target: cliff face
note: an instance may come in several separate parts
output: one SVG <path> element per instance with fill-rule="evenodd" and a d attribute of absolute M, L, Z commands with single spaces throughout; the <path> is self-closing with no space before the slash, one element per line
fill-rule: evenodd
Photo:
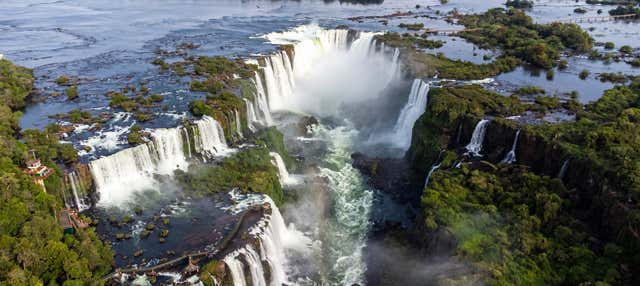
<path fill-rule="evenodd" d="M 560 224 L 564 221 L 574 221 L 568 227 L 584 240 L 582 245 L 598 259 L 610 259 L 611 267 L 622 276 L 614 283 L 636 281 L 634 253 L 639 249 L 640 241 L 635 221 L 636 207 L 633 184 L 620 168 L 631 168 L 617 165 L 615 154 L 626 148 L 622 141 L 609 148 L 609 138 L 617 138 L 605 129 L 614 123 L 603 122 L 601 127 L 581 118 L 595 117 L 590 113 L 581 114 L 579 121 L 564 124 L 535 126 L 521 124 L 505 118 L 516 114 L 508 112 L 530 108 L 526 106 L 508 105 L 501 99 L 486 100 L 487 95 L 473 87 L 434 88 L 427 110 L 414 126 L 412 144 L 406 156 L 413 169 L 425 176 L 432 165 L 441 163 L 441 167 L 430 182 L 435 185 L 424 190 L 422 197 L 422 215 L 418 216 L 412 234 L 413 240 L 426 256 L 457 255 L 464 254 L 469 242 L 456 231 L 459 220 L 449 221 L 451 214 L 463 214 L 478 202 L 491 208 L 498 207 L 498 214 L 513 211 L 502 202 L 505 196 L 485 197 L 476 202 L 472 198 L 461 199 L 458 210 L 453 202 L 439 203 L 443 196 L 457 196 L 460 188 L 475 188 L 492 196 L 513 184 L 522 184 L 524 180 L 534 180 L 542 189 L 524 190 L 533 186 L 524 184 L 521 192 L 513 191 L 518 196 L 535 196 L 536 200 L 549 195 L 548 189 L 557 188 L 557 182 L 564 186 L 550 195 L 559 195 L 558 199 L 543 199 L 547 203 L 559 199 L 563 203 L 557 206 L 557 218 L 544 224 L 550 226 Z M 464 154 L 476 124 L 481 118 L 489 118 L 481 153 L 483 158 L 470 158 Z M 501 163 L 512 147 L 518 130 L 519 136 L 515 151 L 516 161 L 511 166 Z M 613 246 L 620 247 L 621 256 L 615 259 L 608 258 L 606 249 Z M 558 234 L 542 228 L 537 230 L 550 241 L 558 240 Z M 543 279 L 549 283 L 555 284 L 561 281 L 583 282 L 563 275 L 560 281 L 552 282 L 553 274 Z M 455 162 L 463 162 L 463 170 L 454 168 L 449 157 L 452 152 L 457 155 Z M 540 206 L 524 200 L 530 212 L 537 212 Z M 621 114 L 632 112 L 621 108 Z M 593 140 L 596 144 L 590 146 L 588 140 Z M 624 124 L 628 124 L 628 118 L 624 117 Z M 634 155 L 627 153 L 626 158 Z"/>

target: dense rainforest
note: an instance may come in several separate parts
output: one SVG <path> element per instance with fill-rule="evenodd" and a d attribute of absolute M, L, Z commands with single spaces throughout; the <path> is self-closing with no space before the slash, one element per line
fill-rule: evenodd
<path fill-rule="evenodd" d="M 57 165 L 73 162 L 77 157 L 75 149 L 69 145 L 58 143 L 58 136 L 53 127 L 45 131 L 27 130 L 21 131 L 18 126 L 18 120 L 33 88 L 33 77 L 30 70 L 17 66 L 6 60 L 0 60 L 0 66 L 1 130 L 0 168 L 2 189 L 2 198 L 0 202 L 0 285 L 84 285 L 88 281 L 97 280 L 110 271 L 113 257 L 110 247 L 102 242 L 93 229 L 80 229 L 74 234 L 64 234 L 58 220 L 57 214 L 63 207 L 62 194 L 64 187 L 62 183 L 62 172 Z M 22 172 L 27 160 L 32 159 L 33 153 L 46 165 L 55 169 L 55 173 L 46 179 L 47 192 L 40 186 L 34 183 L 32 177 Z"/>
<path fill-rule="evenodd" d="M 432 90 L 430 106 L 414 128 L 414 140 L 409 155 L 416 165 L 425 168 L 424 162 L 438 163 L 439 168 L 431 177 L 422 195 L 422 209 L 417 234 L 427 241 L 442 235 L 455 241 L 453 253 L 471 261 L 479 269 L 486 272 L 491 285 L 573 284 L 592 283 L 605 285 L 632 284 L 637 281 L 638 249 L 638 213 L 637 158 L 636 149 L 638 100 L 640 96 L 640 83 L 636 80 L 631 84 L 606 91 L 602 98 L 578 111 L 576 121 L 557 124 L 521 125 L 504 118 L 532 107 L 516 102 L 508 103 L 507 98 L 471 87 L 440 88 Z M 456 141 L 458 127 L 462 125 L 472 126 L 481 118 L 490 118 L 483 150 L 484 160 L 469 159 L 466 154 L 456 155 L 467 141 Z M 521 132 L 516 151 L 517 162 L 508 165 L 502 159 L 506 154 L 516 131 Z M 432 241 L 423 245 L 434 247 Z M 442 156 L 443 149 L 448 151 Z"/>

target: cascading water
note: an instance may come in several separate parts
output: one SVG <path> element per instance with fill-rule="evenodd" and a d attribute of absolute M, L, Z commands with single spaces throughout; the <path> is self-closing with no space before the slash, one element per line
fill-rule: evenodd
<path fill-rule="evenodd" d="M 153 132 L 153 136 L 150 142 L 120 151 L 112 155 L 95 160 L 90 163 L 91 172 L 95 182 L 96 188 L 100 196 L 99 204 L 112 205 L 118 206 L 129 199 L 133 192 L 157 188 L 157 182 L 153 175 L 172 175 L 175 170 L 179 169 L 186 170 L 188 166 L 187 158 L 191 157 L 191 144 L 197 153 L 208 158 L 227 154 L 230 150 L 225 141 L 223 130 L 219 123 L 212 118 L 206 116 L 196 122 L 194 130 L 194 142 L 190 141 L 188 132 L 182 127 L 170 129 L 158 129 Z"/>
<path fill-rule="evenodd" d="M 98 204 L 119 205 L 128 199 L 132 190 L 141 190 L 153 188 L 155 184 L 152 174 L 155 170 L 155 166 L 148 144 L 143 144 L 131 148 L 125 149 L 112 155 L 95 160 L 90 163 L 90 167 L 95 184 L 100 197 Z"/>
<path fill-rule="evenodd" d="M 311 113 L 317 115 L 337 115 L 341 106 L 359 103 L 368 98 L 373 98 L 398 77 L 398 50 L 388 51 L 384 48 L 377 49 L 374 40 L 375 33 L 359 32 L 353 41 L 349 42 L 349 30 L 324 30 L 316 25 L 306 25 L 287 32 L 266 34 L 264 37 L 274 44 L 289 44 L 293 46 L 292 53 L 295 57 L 292 62 L 287 51 L 280 51 L 266 58 L 263 69 L 269 103 L 270 111 L 286 110 Z M 393 55 L 388 57 L 387 52 Z"/>
<path fill-rule="evenodd" d="M 408 100 L 408 101 L 402 110 L 393 130 L 392 143 L 398 147 L 407 150 L 411 143 L 413 127 L 418 118 L 425 112 L 428 98 L 428 94 L 430 86 L 420 79 L 414 79 Z"/>
<path fill-rule="evenodd" d="M 511 164 L 515 162 L 516 160 L 516 153 L 515 153 L 518 141 L 519 136 L 520 134 L 520 130 L 517 130 L 514 140 L 514 141 L 510 150 L 505 157 L 501 162 L 502 163 Z"/>
<path fill-rule="evenodd" d="M 244 98 L 242 99 L 245 103 L 246 108 L 247 112 L 247 125 L 250 131 L 255 132 L 256 130 L 256 126 L 255 128 L 254 123 L 259 123 L 259 121 L 256 115 L 255 110 L 252 103 L 250 103 L 248 99 Z"/>
<path fill-rule="evenodd" d="M 359 133 L 345 116 L 344 107 L 354 107 L 377 98 L 399 76 L 399 50 L 377 46 L 374 39 L 375 33 L 357 32 L 352 35 L 348 30 L 324 30 L 316 25 L 306 25 L 284 32 L 267 34 L 263 37 L 277 45 L 291 45 L 292 49 L 282 50 L 267 58 L 262 68 L 270 110 L 275 111 L 284 110 L 311 114 L 317 118 L 331 117 L 345 120 L 329 130 L 321 124 L 312 131 L 313 142 L 326 142 L 328 149 L 320 163 L 320 175 L 328 179 L 329 217 L 321 222 L 315 237 L 320 241 L 319 257 L 322 263 L 318 267 L 321 281 L 317 283 L 329 285 L 342 285 L 363 284 L 366 267 L 362 254 L 369 228 L 369 218 L 373 201 L 373 192 L 369 190 L 359 172 L 351 166 L 351 155 Z"/>
<path fill-rule="evenodd" d="M 569 167 L 570 159 L 566 159 L 563 163 L 561 167 L 557 176 L 560 180 L 564 180 L 562 179 L 564 178 L 568 168 Z"/>
<path fill-rule="evenodd" d="M 234 110 L 235 121 L 235 125 L 236 133 L 240 138 L 244 138 L 241 125 L 241 121 L 239 113 L 237 110 Z"/>
<path fill-rule="evenodd" d="M 264 67 L 264 71 L 269 102 L 269 107 L 271 111 L 276 111 L 286 109 L 286 103 L 291 97 L 292 99 L 294 84 L 293 75 L 293 71 L 289 57 L 285 51 L 281 51 L 266 58 L 266 66 Z"/>
<path fill-rule="evenodd" d="M 290 284 L 287 278 L 287 272 L 288 262 L 285 254 L 290 250 L 301 252 L 308 251 L 311 241 L 301 233 L 297 231 L 293 225 L 287 228 L 280 212 L 276 205 L 268 196 L 260 195 L 249 195 L 252 197 L 244 197 L 236 193 L 232 192 L 231 196 L 240 202 L 243 206 L 240 211 L 255 205 L 260 205 L 266 203 L 270 205 L 271 213 L 266 215 L 253 227 L 248 231 L 251 235 L 258 239 L 259 254 L 251 244 L 249 244 L 225 256 L 223 260 L 227 265 L 231 274 L 234 285 L 264 285 L 279 286 L 285 284 Z M 265 278 L 263 266 L 263 262 L 267 262 L 269 269 L 269 281 Z M 249 276 L 245 275 L 244 269 L 250 269 Z M 252 283 L 247 283 L 246 277 L 250 277 Z"/>
<path fill-rule="evenodd" d="M 428 173 L 426 178 L 425 181 L 423 189 L 426 189 L 430 180 L 430 179 L 432 175 L 436 170 L 440 168 L 440 164 L 436 165 L 433 165 Z"/>
<path fill-rule="evenodd" d="M 272 164 L 277 167 L 278 171 L 279 178 L 282 185 L 287 185 L 295 183 L 296 180 L 290 175 L 282 158 L 279 153 L 275 152 L 270 152 L 270 156 L 272 157 Z"/>
<path fill-rule="evenodd" d="M 258 108 L 251 108 L 260 112 L 259 113 L 253 112 L 258 115 L 256 117 L 256 122 L 261 122 L 262 125 L 270 126 L 273 125 L 273 120 L 271 116 L 271 112 L 262 80 L 259 74 L 256 71 L 255 80 L 254 80 L 256 87 L 256 92 L 254 100 L 254 104 Z M 269 67 L 265 67 L 265 71 Z"/>
<path fill-rule="evenodd" d="M 243 264 L 239 258 L 241 252 L 237 251 L 227 256 L 223 259 L 228 268 L 231 275 L 234 286 L 244 286 L 246 285 L 244 272 L 243 268 Z"/>
<path fill-rule="evenodd" d="M 171 174 L 174 170 L 179 169 L 186 170 L 188 166 L 187 159 L 184 152 L 182 132 L 181 128 L 175 128 L 167 129 L 161 128 L 163 129 L 157 129 L 153 131 L 151 145 L 153 148 L 152 153 L 157 157 L 154 158 L 157 173 L 164 174 Z"/>
<path fill-rule="evenodd" d="M 85 211 L 83 210 L 89 209 L 90 205 L 83 202 L 84 198 L 83 196 L 82 200 L 78 192 L 81 190 L 86 190 L 82 186 L 80 181 L 75 171 L 71 172 L 67 175 L 67 176 L 69 183 L 71 186 L 75 205 L 78 212 Z"/>
<path fill-rule="evenodd" d="M 487 124 L 490 122 L 486 119 L 481 119 L 477 124 L 474 129 L 471 140 L 470 141 L 466 148 L 467 151 L 474 156 L 478 157 L 482 156 L 481 154 L 484 138 L 486 131 Z"/>
<path fill-rule="evenodd" d="M 209 158 L 216 156 L 224 155 L 230 151 L 224 136 L 224 131 L 221 125 L 217 121 L 212 118 L 207 116 L 202 116 L 204 117 L 196 122 L 197 129 L 197 133 L 194 140 L 195 151 Z"/>

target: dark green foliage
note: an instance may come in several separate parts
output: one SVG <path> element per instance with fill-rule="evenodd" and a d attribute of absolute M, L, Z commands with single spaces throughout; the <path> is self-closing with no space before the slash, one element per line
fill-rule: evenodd
<path fill-rule="evenodd" d="M 63 85 L 68 85 L 70 81 L 70 79 L 69 77 L 65 75 L 60 75 L 55 81 L 58 85 L 65 86 Z"/>
<path fill-rule="evenodd" d="M 597 102 L 573 109 L 578 112 L 576 122 L 513 127 L 524 129 L 526 142 L 546 141 L 553 150 L 544 152 L 560 152 L 563 158 L 571 158 L 572 178 L 566 178 L 567 189 L 560 180 L 528 171 L 541 167 L 536 165 L 524 166 L 493 165 L 480 162 L 457 169 L 451 167 L 450 151 L 446 152 L 440 170 L 434 173 L 422 197 L 423 216 L 420 222 L 428 235 L 445 231 L 452 235 L 456 243 L 456 254 L 465 261 L 470 261 L 486 275 L 485 281 L 492 285 L 617 285 L 635 281 L 640 258 L 636 254 L 640 249 L 637 236 L 640 192 L 640 164 L 636 164 L 640 156 L 640 81 L 636 80 L 628 86 L 619 86 L 607 91 Z M 485 93 L 486 98 L 475 104 L 475 99 L 482 98 L 478 92 L 454 93 L 457 88 L 440 89 L 430 95 L 430 105 L 425 113 L 416 123 L 409 157 L 417 168 L 424 170 L 437 159 L 441 149 L 446 149 L 459 124 L 474 125 L 478 118 L 488 113 L 501 117 L 507 115 L 499 105 L 489 104 L 497 94 Z M 561 103 L 557 97 L 536 97 L 537 108 L 554 109 Z M 497 117 L 490 126 L 509 124 Z M 522 93 L 541 93 L 536 88 L 526 88 Z M 467 110 L 467 106 L 475 106 L 481 110 Z M 528 148 L 525 144 L 517 148 Z"/>
<path fill-rule="evenodd" d="M 77 98 L 78 97 L 78 93 L 77 86 L 71 86 L 73 87 L 68 87 L 65 91 L 65 95 L 67 96 L 68 100 L 72 100 Z"/>
<path fill-rule="evenodd" d="M 548 71 L 547 69 L 546 75 L 546 79 L 549 80 L 553 80 L 553 79 L 555 75 L 555 73 L 553 69 L 549 69 Z"/>
<path fill-rule="evenodd" d="M 510 7 L 521 9 L 533 8 L 533 1 L 525 0 L 507 0 L 505 4 L 505 6 Z"/>
<path fill-rule="evenodd" d="M 579 73 L 579 78 L 583 80 L 584 80 L 589 77 L 590 73 L 590 71 L 585 69 L 583 70 Z"/>
<path fill-rule="evenodd" d="M 522 87 L 515 91 L 515 94 L 520 95 L 529 95 L 544 94 L 547 92 L 542 88 L 534 86 L 524 86 L 526 87 Z"/>
<path fill-rule="evenodd" d="M 561 51 L 580 53 L 590 52 L 594 40 L 576 24 L 554 23 L 544 25 L 534 24 L 531 18 L 521 11 L 513 9 L 507 10 L 498 8 L 490 10 L 483 14 L 476 14 L 460 16 L 459 23 L 465 26 L 469 30 L 460 34 L 464 38 L 486 49 L 500 47 L 506 55 L 514 56 L 533 65 L 548 69 L 554 66 L 559 57 Z"/>
<path fill-rule="evenodd" d="M 282 133 L 278 129 L 274 127 L 270 127 L 259 130 L 252 138 L 253 144 L 265 146 L 269 151 L 279 153 L 283 160 L 288 170 L 294 170 L 297 168 L 295 159 L 290 156 L 284 144 L 284 137 Z"/>
<path fill-rule="evenodd" d="M 432 231 L 443 228 L 449 231 L 457 241 L 457 255 L 473 262 L 475 266 L 485 272 L 489 285 L 550 285 L 604 282 L 615 284 L 618 277 L 611 273 L 617 273 L 618 246 L 609 243 L 610 252 L 596 253 L 589 248 L 591 237 L 562 207 L 570 203 L 565 199 L 567 191 L 559 180 L 538 176 L 516 166 L 499 169 L 493 172 L 471 170 L 466 167 L 435 172 L 422 197 L 425 227 Z"/>
<path fill-rule="evenodd" d="M 442 47 L 444 44 L 444 42 L 439 40 L 429 40 L 426 38 L 426 34 L 421 37 L 409 34 L 402 34 L 391 32 L 381 35 L 377 35 L 376 39 L 383 42 L 388 45 L 396 47 L 412 48 L 425 49 L 434 49 Z"/>
<path fill-rule="evenodd" d="M 103 245 L 93 229 L 79 230 L 72 235 L 63 233 L 58 221 L 56 214 L 62 206 L 61 173 L 53 160 L 69 162 L 76 161 L 77 155 L 69 144 L 59 144 L 55 128 L 49 128 L 45 131 L 27 130 L 22 132 L 24 143 L 19 141 L 14 137 L 17 132 L 17 126 L 14 121 L 18 119 L 21 114 L 14 109 L 24 107 L 24 99 L 32 89 L 33 80 L 30 70 L 14 66 L 8 61 L 0 60 L 0 95 L 4 98 L 0 103 L 0 182 L 3 187 L 0 202 L 0 285 L 85 285 L 91 284 L 110 271 L 113 260 L 113 254 L 108 246 Z M 29 157 L 27 150 L 34 150 L 43 163 L 56 171 L 45 181 L 48 194 L 20 169 Z"/>
<path fill-rule="evenodd" d="M 610 82 L 619 84 L 623 84 L 627 82 L 628 82 L 628 77 L 625 75 L 621 73 L 603 73 L 599 75 L 599 77 L 600 81 L 605 82 Z"/>
<path fill-rule="evenodd" d="M 633 52 L 633 48 L 631 46 L 625 45 L 621 47 L 620 47 L 619 51 L 622 53 L 627 54 L 632 54 Z"/>
<path fill-rule="evenodd" d="M 1 104 L 13 109 L 19 109 L 25 107 L 25 100 L 32 90 L 34 80 L 32 76 L 32 71 L 29 69 L 13 65 L 12 63 L 3 59 L 0 62 L 0 98 Z"/>
<path fill-rule="evenodd" d="M 584 14 L 587 13 L 587 10 L 583 8 L 577 7 L 579 8 L 576 8 L 574 9 L 574 13 L 580 14 Z"/>
<path fill-rule="evenodd" d="M 615 44 L 612 42 L 607 42 L 604 44 L 604 48 L 607 49 L 613 49 L 615 48 Z"/>
<path fill-rule="evenodd" d="M 557 109 L 560 105 L 559 98 L 554 96 L 540 96 L 535 98 L 535 102 L 546 110 L 548 110 Z"/>
<path fill-rule="evenodd" d="M 276 167 L 271 162 L 271 158 L 269 152 L 266 148 L 252 148 L 254 149 L 242 150 L 230 157 L 226 158 L 216 167 L 205 165 L 190 168 L 189 172 L 176 171 L 176 178 L 181 185 L 187 190 L 200 195 L 204 195 L 212 193 L 227 192 L 237 187 L 241 192 L 253 192 L 262 193 L 270 196 L 276 204 L 280 205 L 283 201 L 283 197 L 282 188 L 280 184 Z"/>
<path fill-rule="evenodd" d="M 141 134 L 142 128 L 137 125 L 133 125 L 135 126 L 131 127 L 130 132 L 127 137 L 128 143 L 132 145 L 138 145 L 144 143 L 144 141 Z"/>
<path fill-rule="evenodd" d="M 609 10 L 609 14 L 613 16 L 621 15 L 636 14 L 636 16 L 640 16 L 640 8 L 638 8 L 632 5 L 627 5 L 625 6 L 619 6 L 615 9 Z"/>
<path fill-rule="evenodd" d="M 520 61 L 512 57 L 499 57 L 493 62 L 480 65 L 465 61 L 459 60 L 452 60 L 440 55 L 435 56 L 430 54 L 422 53 L 413 51 L 401 55 L 414 74 L 418 76 L 431 77 L 438 75 L 442 78 L 468 80 L 488 78 L 502 73 L 511 71 L 519 65 Z"/>
<path fill-rule="evenodd" d="M 507 116 L 521 113 L 526 110 L 526 106 L 522 104 L 516 96 L 506 97 L 484 90 L 481 86 L 475 85 L 437 88 L 432 88 L 429 93 L 429 103 L 425 112 L 414 125 L 412 143 L 407 155 L 414 165 L 421 169 L 425 169 L 435 162 L 441 150 L 446 148 L 451 138 L 457 131 L 457 126 L 462 122 L 475 125 L 480 118 L 489 115 L 500 115 Z"/>
<path fill-rule="evenodd" d="M 137 110 L 139 107 L 139 103 L 137 103 L 134 99 L 130 98 L 125 95 L 121 93 L 112 93 L 111 96 L 110 102 L 110 106 L 114 108 L 121 108 L 126 111 L 130 111 Z"/>
<path fill-rule="evenodd" d="M 161 94 L 153 94 L 150 96 L 150 100 L 153 102 L 162 102 L 164 98 Z"/>
<path fill-rule="evenodd" d="M 411 30 L 416 31 L 420 30 L 424 28 L 424 24 L 422 23 L 416 23 L 410 24 L 402 23 L 398 25 L 400 28 L 404 28 L 408 30 Z"/>

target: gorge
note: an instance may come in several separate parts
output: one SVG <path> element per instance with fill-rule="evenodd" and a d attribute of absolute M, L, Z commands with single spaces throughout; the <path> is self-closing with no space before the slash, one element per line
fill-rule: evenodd
<path fill-rule="evenodd" d="M 0 8 L 1 15 L 25 14 L 29 19 L 11 16 L 0 22 L 0 30 L 8 32 L 0 43 L 0 87 L 1 107 L 0 181 L 6 190 L 0 202 L 0 285 L 557 285 L 634 285 L 640 280 L 638 202 L 638 104 L 640 96 L 640 73 L 632 64 L 640 55 L 628 36 L 637 36 L 637 18 L 611 19 L 612 23 L 557 21 L 580 6 L 589 17 L 612 5 L 540 0 L 523 10 L 502 1 L 427 1 L 423 3 L 389 0 L 385 1 L 239 1 L 148 4 L 87 2 L 13 3 Z M 613 42 L 630 48 L 611 49 Z"/>

